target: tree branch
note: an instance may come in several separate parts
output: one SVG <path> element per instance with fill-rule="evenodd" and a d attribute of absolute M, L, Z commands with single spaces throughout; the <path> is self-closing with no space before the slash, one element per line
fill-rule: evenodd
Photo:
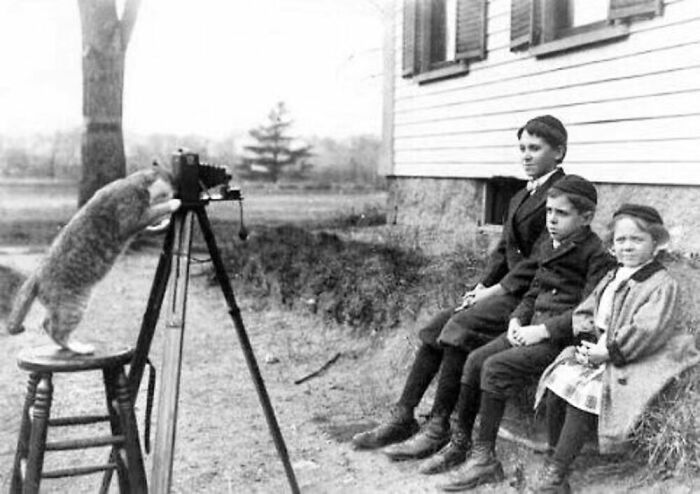
<path fill-rule="evenodd" d="M 141 4 L 141 0 L 125 0 L 124 9 L 121 18 L 122 42 L 123 49 L 126 50 L 132 34 Z"/>

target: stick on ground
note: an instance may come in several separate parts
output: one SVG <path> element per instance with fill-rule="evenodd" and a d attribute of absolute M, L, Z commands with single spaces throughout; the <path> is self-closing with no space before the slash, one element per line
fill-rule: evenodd
<path fill-rule="evenodd" d="M 294 381 L 294 384 L 297 385 L 320 375 L 339 359 L 343 352 L 338 352 L 330 359 L 325 363 L 317 370 L 308 374 L 305 376 Z"/>

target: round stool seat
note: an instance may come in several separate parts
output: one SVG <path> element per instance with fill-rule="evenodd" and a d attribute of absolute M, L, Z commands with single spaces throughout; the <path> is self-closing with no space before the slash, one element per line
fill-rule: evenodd
<path fill-rule="evenodd" d="M 21 369 L 33 372 L 72 372 L 112 368 L 125 365 L 130 361 L 135 348 L 117 344 L 92 344 L 96 347 L 94 353 L 86 355 L 75 354 L 56 345 L 50 345 L 33 348 L 23 349 L 18 356 L 18 365 Z"/>

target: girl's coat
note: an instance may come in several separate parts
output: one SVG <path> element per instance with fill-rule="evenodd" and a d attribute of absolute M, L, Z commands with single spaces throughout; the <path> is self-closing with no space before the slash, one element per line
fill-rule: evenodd
<path fill-rule="evenodd" d="M 605 334 L 610 360 L 605 366 L 601 400 L 601 410 L 598 422 L 599 449 L 602 453 L 611 453 L 622 451 L 629 442 L 633 429 L 652 400 L 671 380 L 700 361 L 700 353 L 695 346 L 693 337 L 682 330 L 676 323 L 678 296 L 678 285 L 660 263 L 653 261 L 638 271 L 628 280 L 620 285 L 615 294 L 610 327 Z M 590 295 L 575 310 L 572 318 L 574 335 L 597 332 L 594 323 L 597 309 L 602 292 L 615 275 L 614 269 L 605 276 Z M 566 348 L 544 373 L 537 391 L 537 403 L 546 389 L 542 384 L 546 375 L 560 362 L 574 356 L 574 346 Z"/>

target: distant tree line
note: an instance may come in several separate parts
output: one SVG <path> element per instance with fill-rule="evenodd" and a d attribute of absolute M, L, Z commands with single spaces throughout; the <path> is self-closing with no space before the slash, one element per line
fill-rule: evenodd
<path fill-rule="evenodd" d="M 280 168 L 277 181 L 281 183 L 298 182 L 310 182 L 318 184 L 350 183 L 373 187 L 383 185 L 383 178 L 377 175 L 377 163 L 379 158 L 380 138 L 370 135 L 360 135 L 342 139 L 314 136 L 302 139 L 304 148 L 310 149 L 312 154 L 291 165 Z M 81 130 L 77 128 L 48 134 L 36 134 L 19 137 L 0 135 L 0 177 L 27 177 L 78 180 L 81 175 Z M 202 160 L 214 164 L 228 167 L 237 181 L 251 182 L 257 179 L 269 181 L 269 177 L 244 174 L 245 167 L 250 164 L 249 155 L 244 143 L 250 142 L 250 137 L 245 135 L 231 135 L 217 140 L 196 135 L 148 134 L 144 135 L 126 132 L 125 139 L 127 173 L 156 161 L 169 167 L 171 155 L 179 148 L 186 148 L 199 153 Z"/>

